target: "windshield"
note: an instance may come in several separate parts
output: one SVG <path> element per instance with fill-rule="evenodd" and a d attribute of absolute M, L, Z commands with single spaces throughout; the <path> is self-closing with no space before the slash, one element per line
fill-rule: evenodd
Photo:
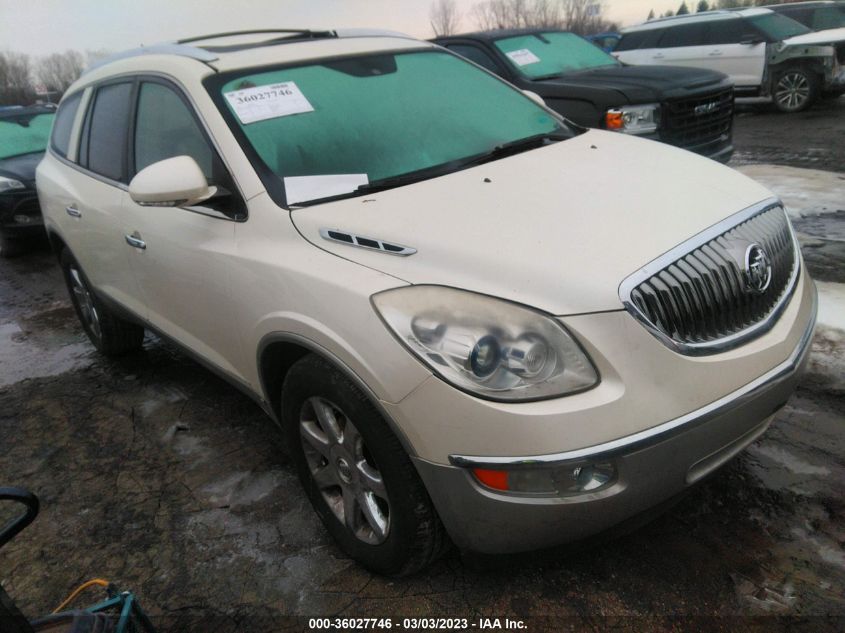
<path fill-rule="evenodd" d="M 530 136 L 570 133 L 561 121 L 516 90 L 451 53 L 431 51 L 361 56 L 259 72 L 233 73 L 208 80 L 208 88 L 254 162 L 269 192 L 281 204 L 293 204 L 356 193 L 378 182 L 418 173 L 430 177 L 469 166 L 469 159 L 493 151 L 496 147 Z"/>
<path fill-rule="evenodd" d="M 831 6 L 817 9 L 813 12 L 812 27 L 817 30 L 822 30 L 841 27 L 845 26 L 845 6 Z"/>
<path fill-rule="evenodd" d="M 0 159 L 36 152 L 43 152 L 47 146 L 54 117 L 54 113 L 34 114 L 23 114 L 16 116 L 9 116 L 0 118 Z"/>
<path fill-rule="evenodd" d="M 530 79 L 553 77 L 568 72 L 598 67 L 618 66 L 619 62 L 593 44 L 574 34 L 562 32 L 549 32 L 538 34 L 531 34 L 505 38 L 495 41 L 495 46 L 505 55 L 516 70 Z"/>
<path fill-rule="evenodd" d="M 758 15 L 749 17 L 748 20 L 768 37 L 773 41 L 780 41 L 792 37 L 809 33 L 812 31 L 800 23 L 788 17 L 779 14 L 771 13 L 772 14 Z"/>

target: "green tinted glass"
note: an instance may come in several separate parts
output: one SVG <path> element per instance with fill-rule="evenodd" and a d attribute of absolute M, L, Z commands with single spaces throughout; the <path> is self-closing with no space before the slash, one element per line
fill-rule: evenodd
<path fill-rule="evenodd" d="M 845 6 L 831 6 L 817 9 L 813 15 L 812 24 L 812 28 L 816 30 L 822 30 L 841 27 L 845 26 Z"/>
<path fill-rule="evenodd" d="M 595 67 L 619 65 L 616 60 L 593 44 L 572 33 L 550 32 L 544 33 L 504 38 L 496 41 L 495 45 L 508 59 L 513 67 L 522 74 L 532 79 Z"/>
<path fill-rule="evenodd" d="M 24 116 L 13 118 L 0 118 L 0 159 L 23 154 L 44 151 L 49 140 L 54 114 L 49 113 L 35 115 L 34 117 Z"/>
<path fill-rule="evenodd" d="M 753 25 L 762 31 L 770 38 L 775 41 L 780 41 L 792 37 L 809 33 L 812 31 L 800 23 L 783 15 L 771 13 L 773 14 L 757 15 L 747 18 Z"/>
<path fill-rule="evenodd" d="M 535 135 L 560 131 L 561 123 L 518 91 L 451 54 L 433 51 L 365 56 L 240 76 L 225 83 L 220 89 L 239 126 L 263 163 L 280 178 L 348 174 L 366 175 L 369 182 L 430 168 L 491 151 L 494 146 Z M 244 99 L 278 99 L 279 84 L 288 82 L 284 93 L 296 92 L 290 106 L 274 102 L 284 113 L 254 115 L 233 105 L 235 91 Z"/>

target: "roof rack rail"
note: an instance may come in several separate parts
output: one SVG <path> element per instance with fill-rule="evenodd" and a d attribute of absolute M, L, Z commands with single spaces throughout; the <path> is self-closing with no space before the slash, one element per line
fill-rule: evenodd
<path fill-rule="evenodd" d="M 256 29 L 254 30 L 247 30 L 224 32 L 198 36 L 177 40 L 176 44 L 181 45 L 200 41 L 247 35 L 262 34 L 289 34 L 294 36 L 315 37 L 336 37 L 334 31 L 314 31 L 306 29 Z"/>
<path fill-rule="evenodd" d="M 120 52 L 106 57 L 93 63 L 86 68 L 83 73 L 84 74 L 109 63 L 119 60 L 144 55 L 156 54 L 175 55 L 191 58 L 206 63 L 212 62 L 218 59 L 217 55 L 207 50 L 201 48 L 175 43 L 145 46 Z"/>

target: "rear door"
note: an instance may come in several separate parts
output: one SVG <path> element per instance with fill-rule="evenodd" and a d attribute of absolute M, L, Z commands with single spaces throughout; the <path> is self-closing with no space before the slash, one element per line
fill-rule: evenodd
<path fill-rule="evenodd" d="M 70 152 L 63 153 L 54 145 L 51 149 L 59 164 L 52 165 L 50 181 L 42 186 L 55 188 L 43 197 L 64 208 L 50 209 L 51 218 L 55 220 L 62 236 L 91 282 L 100 294 L 116 301 L 141 317 L 145 314 L 137 284 L 130 268 L 124 240 L 125 215 L 122 208 L 128 180 L 126 152 L 129 119 L 134 83 L 132 79 L 123 78 L 104 83 L 87 90 L 81 99 L 85 108 L 77 143 L 68 143 Z"/>
<path fill-rule="evenodd" d="M 125 192 L 124 200 L 128 221 L 127 231 L 134 243 L 123 247 L 129 252 L 147 309 L 147 317 L 152 326 L 226 372 L 238 377 L 235 367 L 242 364 L 240 340 L 235 323 L 235 308 L 230 281 L 230 269 L 233 264 L 234 229 L 236 222 L 245 219 L 245 205 L 191 104 L 176 85 L 164 79 L 150 77 L 139 80 L 128 162 L 133 175 L 153 163 L 176 156 L 185 155 L 192 157 L 201 168 L 209 183 L 219 187 L 222 194 L 202 205 L 188 208 L 140 206 Z"/>
<path fill-rule="evenodd" d="M 650 63 L 701 68 L 713 68 L 716 64 L 712 49 L 707 40 L 708 26 L 706 22 L 696 22 L 685 24 L 678 24 L 665 29 L 658 42 L 658 48 L 653 51 Z"/>

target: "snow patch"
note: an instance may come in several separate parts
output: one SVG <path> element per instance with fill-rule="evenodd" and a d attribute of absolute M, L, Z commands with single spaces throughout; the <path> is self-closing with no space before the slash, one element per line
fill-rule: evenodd
<path fill-rule="evenodd" d="M 737 167 L 738 171 L 751 178 L 773 191 L 784 203 L 791 218 L 845 211 L 845 175 L 826 171 L 771 165 L 745 165 Z"/>
<path fill-rule="evenodd" d="M 816 284 L 819 294 L 818 323 L 825 326 L 841 330 L 845 333 L 845 284 L 832 282 L 817 281 Z"/>

